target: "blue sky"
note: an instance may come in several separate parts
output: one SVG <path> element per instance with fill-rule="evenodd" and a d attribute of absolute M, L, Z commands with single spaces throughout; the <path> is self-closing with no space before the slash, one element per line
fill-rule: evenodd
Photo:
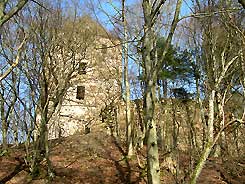
<path fill-rule="evenodd" d="M 115 9 L 116 8 L 118 8 L 119 11 L 121 7 L 121 1 L 115 0 L 102 0 L 101 3 L 102 8 L 107 14 L 111 16 L 115 16 L 117 13 Z M 190 6 L 191 8 L 191 0 L 184 0 L 182 4 L 181 12 L 181 16 L 183 16 L 187 15 L 191 13 Z M 108 18 L 104 13 L 103 13 L 98 10 L 97 18 L 102 21 L 102 25 L 103 23 L 108 29 L 112 29 L 114 27 L 109 23 Z M 129 6 L 137 3 L 140 0 L 126 0 L 126 5 Z"/>
<path fill-rule="evenodd" d="M 111 25 L 109 20 L 110 18 L 116 16 L 114 15 L 118 15 L 118 19 L 119 17 L 121 15 L 116 12 L 121 10 L 121 0 L 100 0 L 103 1 L 100 5 L 101 5 L 101 9 L 106 12 L 105 13 L 102 12 L 103 11 L 98 10 L 95 12 L 94 13 L 96 14 L 97 18 L 107 29 L 111 30 L 114 28 L 112 24 Z M 184 16 L 190 14 L 191 12 L 190 8 L 191 4 L 191 0 L 184 0 L 182 4 L 182 6 L 180 16 Z M 130 59 L 129 58 L 130 69 L 135 75 L 139 75 L 137 73 L 137 67 L 134 61 Z M 137 98 L 137 95 L 141 96 L 141 93 L 138 91 L 140 87 L 139 84 L 136 84 L 136 87 L 137 91 L 135 94 L 133 90 L 133 85 L 131 91 L 132 98 Z M 135 4 L 141 0 L 126 0 L 127 6 L 129 6 Z M 139 2 L 139 7 L 135 7 L 141 10 L 141 6 Z M 131 9 L 128 9 L 133 12 L 134 11 L 136 12 L 137 10 L 132 10 L 132 7 Z M 97 0 L 93 1 L 94 2 Z M 107 13 L 107 15 L 105 14 L 106 13 Z"/>

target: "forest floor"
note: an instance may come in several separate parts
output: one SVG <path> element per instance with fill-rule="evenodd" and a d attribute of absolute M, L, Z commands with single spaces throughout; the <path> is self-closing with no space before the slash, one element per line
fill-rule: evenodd
<path fill-rule="evenodd" d="M 51 141 L 51 158 L 56 177 L 54 179 L 51 183 L 64 184 L 146 184 L 146 170 L 142 167 L 145 155 L 138 153 L 138 157 L 135 156 L 130 159 L 125 159 L 124 145 L 111 136 L 107 135 L 105 131 L 99 129 L 87 134 L 77 134 L 63 139 L 59 141 L 55 140 Z M 221 160 L 217 158 L 210 158 L 207 162 L 198 180 L 197 184 L 245 184 L 245 159 L 240 159 L 238 160 L 234 158 L 225 162 L 221 162 Z M 43 171 L 39 177 L 32 180 L 28 173 L 28 169 L 25 165 L 24 159 L 25 151 L 23 148 L 11 148 L 8 154 L 0 157 L 0 184 L 42 184 L 47 183 L 45 169 L 45 162 L 42 163 L 43 167 Z M 184 180 L 188 174 L 186 172 L 188 165 L 188 157 L 184 153 L 179 155 L 179 170 L 178 177 L 172 173 L 165 162 L 167 162 L 163 155 L 160 156 L 162 174 L 161 179 L 163 184 L 173 184 L 177 183 L 176 180 L 178 178 L 178 183 L 188 183 Z M 139 164 L 138 160 L 141 160 L 141 164 Z"/>

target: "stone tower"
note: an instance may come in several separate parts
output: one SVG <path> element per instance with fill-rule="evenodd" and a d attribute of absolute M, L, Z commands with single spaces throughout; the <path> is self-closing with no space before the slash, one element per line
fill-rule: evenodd
<path fill-rule="evenodd" d="M 88 45 L 85 53 L 82 57 L 78 52 L 75 58 L 76 58 L 77 66 L 76 77 L 70 81 L 70 86 L 59 109 L 58 117 L 53 118 L 54 120 L 49 125 L 50 138 L 56 138 L 60 136 L 66 136 L 74 134 L 75 132 L 83 130 L 87 126 L 100 122 L 101 117 L 100 116 L 101 110 L 108 104 L 118 101 L 121 95 L 121 64 L 122 58 L 121 51 L 120 40 L 110 34 L 101 26 L 90 18 L 86 17 L 85 25 L 88 30 L 92 29 L 96 30 L 92 40 L 93 43 Z"/>

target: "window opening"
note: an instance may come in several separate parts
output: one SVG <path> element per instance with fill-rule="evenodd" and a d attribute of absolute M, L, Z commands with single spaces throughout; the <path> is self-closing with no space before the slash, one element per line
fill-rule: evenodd
<path fill-rule="evenodd" d="M 78 74 L 86 74 L 87 64 L 87 62 L 80 62 L 79 65 L 79 70 Z"/>
<path fill-rule="evenodd" d="M 85 96 L 85 86 L 77 86 L 77 90 L 76 99 L 83 100 L 84 100 Z"/>

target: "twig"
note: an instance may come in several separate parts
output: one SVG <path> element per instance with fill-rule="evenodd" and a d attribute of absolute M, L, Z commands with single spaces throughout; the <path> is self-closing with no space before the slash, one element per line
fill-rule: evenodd
<path fill-rule="evenodd" d="M 232 9 L 227 9 L 213 12 L 205 13 L 196 13 L 181 17 L 178 21 L 180 21 L 187 18 L 192 18 L 190 17 L 195 18 L 203 18 L 212 16 L 217 14 L 229 12 L 233 12 L 238 11 L 243 9 L 241 8 L 236 8 Z"/>
<path fill-rule="evenodd" d="M 13 63 L 1 77 L 0 75 L 0 82 L 8 76 L 11 72 L 19 63 L 22 50 L 23 47 L 25 42 L 26 42 L 27 37 L 25 36 L 24 40 L 23 40 L 17 50 L 17 55 L 15 61 Z"/>
<path fill-rule="evenodd" d="M 29 0 L 31 1 L 44 9 L 50 12 L 52 12 L 42 4 L 39 2 L 35 0 Z"/>

